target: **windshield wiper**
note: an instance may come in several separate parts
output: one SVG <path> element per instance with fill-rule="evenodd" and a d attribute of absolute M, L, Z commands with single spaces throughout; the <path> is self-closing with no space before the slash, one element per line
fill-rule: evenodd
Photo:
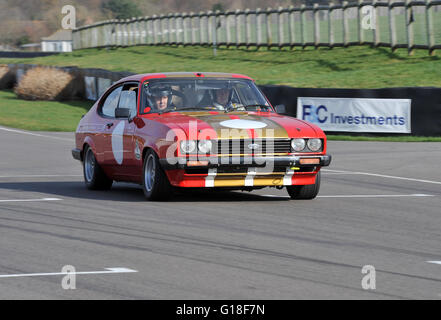
<path fill-rule="evenodd" d="M 179 112 L 183 110 L 212 110 L 208 107 L 200 107 L 194 106 L 192 107 L 187 107 L 172 109 L 161 111 L 163 112 L 157 112 L 160 114 L 172 112 Z"/>
<path fill-rule="evenodd" d="M 272 110 L 270 106 L 261 104 L 252 104 L 251 105 L 247 105 L 243 106 L 247 109 L 249 107 L 254 107 L 256 108 L 261 107 L 265 108 L 269 110 Z"/>

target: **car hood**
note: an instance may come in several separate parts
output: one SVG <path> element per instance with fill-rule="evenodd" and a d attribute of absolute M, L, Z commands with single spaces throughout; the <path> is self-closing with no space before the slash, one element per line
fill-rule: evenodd
<path fill-rule="evenodd" d="M 285 138 L 308 137 L 322 137 L 323 133 L 319 128 L 314 125 L 298 119 L 273 113 L 265 112 L 232 112 L 228 113 L 212 112 L 173 112 L 154 116 L 151 120 L 160 122 L 168 126 L 172 129 L 178 127 L 184 131 L 189 139 L 201 139 L 208 138 L 212 139 L 216 138 L 220 139 L 251 138 Z M 204 134 L 207 137 L 199 137 Z M 193 137 L 197 134 L 197 138 L 191 138 Z"/>

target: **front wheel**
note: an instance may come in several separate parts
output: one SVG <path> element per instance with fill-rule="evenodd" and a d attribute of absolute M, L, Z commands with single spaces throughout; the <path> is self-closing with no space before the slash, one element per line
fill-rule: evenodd
<path fill-rule="evenodd" d="M 296 186 L 286 186 L 288 193 L 292 199 L 296 199 L 309 200 L 313 199 L 318 195 L 320 188 L 321 175 L 320 171 L 316 174 L 316 179 L 315 184 L 310 185 Z"/>
<path fill-rule="evenodd" d="M 144 159 L 143 172 L 143 180 L 142 185 L 145 197 L 149 200 L 154 201 L 161 200 L 165 200 L 169 199 L 172 195 L 173 191 L 172 187 L 164 171 L 160 166 L 158 158 L 155 152 L 149 149 L 146 154 Z"/>
<path fill-rule="evenodd" d="M 113 180 L 108 178 L 101 168 L 97 162 L 94 154 L 92 149 L 88 146 L 84 150 L 83 171 L 85 183 L 87 188 L 91 190 L 107 190 L 111 188 Z"/>

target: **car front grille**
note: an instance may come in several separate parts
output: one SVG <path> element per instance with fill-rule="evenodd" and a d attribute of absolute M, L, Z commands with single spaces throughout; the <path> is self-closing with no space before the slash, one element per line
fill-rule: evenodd
<path fill-rule="evenodd" d="M 291 152 L 291 139 L 235 139 L 233 140 L 218 140 L 214 148 L 217 152 L 218 155 L 225 155 L 268 154 L 276 154 L 281 153 L 285 154 Z"/>

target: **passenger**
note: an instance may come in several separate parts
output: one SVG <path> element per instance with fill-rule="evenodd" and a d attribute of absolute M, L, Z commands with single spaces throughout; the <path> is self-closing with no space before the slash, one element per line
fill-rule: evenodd
<path fill-rule="evenodd" d="M 231 89 L 226 88 L 222 88 L 215 91 L 215 98 L 214 105 L 218 108 L 224 108 L 228 106 L 230 102 L 231 94 Z"/>

